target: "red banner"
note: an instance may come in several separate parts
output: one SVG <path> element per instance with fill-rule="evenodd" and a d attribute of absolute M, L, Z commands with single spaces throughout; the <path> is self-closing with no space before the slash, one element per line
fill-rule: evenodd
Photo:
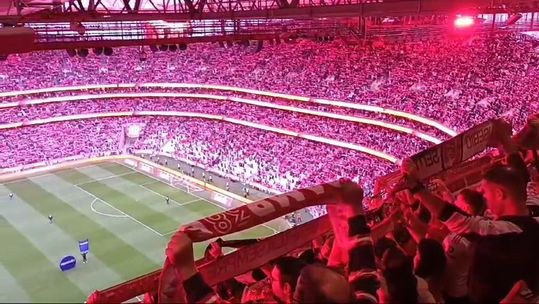
<path fill-rule="evenodd" d="M 199 270 L 207 283 L 211 286 L 262 266 L 272 260 L 284 255 L 322 235 L 330 231 L 331 227 L 330 222 L 327 216 L 324 216 L 267 238 L 257 243 L 242 248 L 221 258 L 214 262 L 203 266 Z"/>
<path fill-rule="evenodd" d="M 213 285 L 261 266 L 278 257 L 288 253 L 323 235 L 332 229 L 327 215 L 262 240 L 257 243 L 241 248 L 211 263 L 201 266 L 199 270 L 209 285 Z M 181 289 L 177 290 L 173 287 L 179 285 L 174 268 L 166 262 L 163 269 L 121 284 L 102 291 L 97 291 L 89 297 L 87 303 L 120 303 L 148 292 L 158 290 L 159 277 L 170 284 L 162 285 L 159 292 L 167 298 L 182 298 Z"/>
<path fill-rule="evenodd" d="M 337 181 L 290 192 L 254 202 L 219 214 L 213 215 L 184 226 L 173 236 L 171 240 L 178 240 L 185 239 L 182 234 L 186 236 L 193 242 L 200 242 L 248 229 L 309 206 L 323 204 L 333 204 L 341 199 L 341 190 L 343 186 L 358 186 L 348 180 Z M 207 266 L 202 266 L 200 271 L 208 284 L 212 285 L 263 265 L 273 259 L 285 254 L 328 231 L 330 227 L 328 217 L 323 217 L 268 238 L 263 241 L 244 248 L 221 258 Z M 171 285 L 177 284 L 183 280 L 174 273 L 174 267 L 167 258 L 160 278 L 159 297 L 160 303 L 180 302 L 185 300 L 181 293 L 167 292 Z M 172 241 L 168 246 L 186 246 Z"/>
<path fill-rule="evenodd" d="M 221 213 L 207 217 L 184 226 L 180 230 L 188 235 L 193 242 L 202 242 L 214 238 L 241 231 L 264 223 L 292 212 L 309 206 L 332 203 L 344 183 L 349 183 L 349 181 L 336 181 L 333 182 L 294 191 L 261 200 Z"/>

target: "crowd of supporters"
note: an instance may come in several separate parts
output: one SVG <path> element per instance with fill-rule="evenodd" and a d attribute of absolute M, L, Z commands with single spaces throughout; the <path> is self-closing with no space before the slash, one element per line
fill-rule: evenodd
<path fill-rule="evenodd" d="M 354 182 L 343 186 L 342 200 L 338 205 L 341 218 L 345 220 L 345 225 L 334 224 L 331 234 L 314 240 L 311 246 L 274 260 L 248 273 L 210 287 L 197 271 L 192 256 L 192 245 L 188 231 L 175 233 L 167 249 L 167 257 L 184 282 L 173 284 L 181 292 L 170 298 L 170 293 L 147 294 L 145 302 L 165 301 L 182 299 L 188 302 L 249 303 L 453 303 L 537 303 L 539 287 L 539 262 L 536 257 L 539 247 L 539 220 L 538 216 L 539 162 L 539 114 L 526 126 L 527 140 L 506 140 L 494 134 L 492 142 L 504 156 L 503 162 L 488 169 L 477 186 L 464 190 L 454 197 L 441 180 L 433 180 L 428 188 L 418 177 L 418 167 L 409 159 L 400 168 L 405 177 L 391 189 L 389 214 L 380 222 L 372 223 L 361 205 L 364 193 Z M 206 263 L 222 258 L 222 239 L 209 246 Z M 170 284 L 168 276 L 161 276 L 161 284 Z"/>
<path fill-rule="evenodd" d="M 415 130 L 422 131 L 442 139 L 447 138 L 449 134 L 432 126 L 412 120 L 380 112 L 370 111 L 354 108 L 359 105 L 348 102 L 337 104 L 329 100 L 317 101 L 311 98 L 308 102 L 304 101 L 287 100 L 281 97 L 276 97 L 239 91 L 231 89 L 227 90 L 203 88 L 200 84 L 192 84 L 200 87 L 172 87 L 176 83 L 168 83 L 160 84 L 132 84 L 133 87 L 116 87 L 119 84 L 107 84 L 115 86 L 111 88 L 68 90 L 64 87 L 60 87 L 58 91 L 27 94 L 22 94 L 6 97 L 0 97 L 0 103 L 15 102 L 63 97 L 64 98 L 75 97 L 79 95 L 121 94 L 168 94 L 172 93 L 195 94 L 205 94 L 216 95 L 224 97 L 232 97 L 264 102 L 271 105 L 286 106 L 302 109 L 372 119 L 404 126 Z M 164 98 L 161 100 L 172 102 L 183 98 L 177 97 L 175 98 Z M 24 116 L 25 111 L 21 111 L 18 116 Z M 236 101 L 235 104 L 240 103 Z"/>
<path fill-rule="evenodd" d="M 87 157 L 104 155 L 119 153 L 118 137 L 121 132 L 121 125 L 116 120 L 112 123 L 109 123 L 105 120 L 95 120 L 91 121 L 72 121 L 28 127 L 5 130 L 0 131 L 0 157 L 3 168 L 12 168 L 21 165 L 46 162 L 71 156 L 83 155 Z"/>
<path fill-rule="evenodd" d="M 401 169 L 406 176 L 392 191 L 390 212 L 382 222 L 372 224 L 367 218 L 361 205 L 363 190 L 350 183 L 342 208 L 347 225 L 333 227 L 332 235 L 314 241 L 312 247 L 294 256 L 281 257 L 246 275 L 209 287 L 194 266 L 191 240 L 181 233 L 174 235 L 167 249 L 167 257 L 182 276 L 183 282 L 176 287 L 186 292 L 183 300 L 191 303 L 213 301 L 311 303 L 315 302 L 476 303 L 524 303 L 538 301 L 535 296 L 539 290 L 539 260 L 534 256 L 539 250 L 539 224 L 533 213 L 537 208 L 538 156 L 526 167 L 523 156 L 515 148 L 534 150 L 539 149 L 539 119 L 534 118 L 527 125 L 533 140 L 499 142 L 508 162 L 491 169 L 485 174 L 479 186 L 461 192 L 455 197 L 439 182 L 432 192 L 417 177 L 416 168 L 406 161 Z M 111 57 L 68 58 L 57 52 L 10 56 L 0 70 L 0 91 L 96 83 L 189 82 L 220 84 L 345 101 L 397 109 L 434 119 L 457 130 L 463 130 L 489 118 L 503 116 L 517 128 L 524 126 L 527 115 L 538 112 L 537 87 L 539 55 L 534 42 L 519 34 L 499 33 L 471 39 L 436 40 L 385 46 L 345 46 L 342 41 L 321 44 L 308 41 L 268 46 L 259 52 L 239 46 L 227 49 L 209 45 L 192 45 L 187 52 L 151 54 L 149 61 L 141 62 L 135 49 L 120 49 Z M 125 152 L 121 144 L 125 124 L 144 123 L 141 135 L 130 148 L 134 150 L 169 151 L 177 157 L 283 191 L 317 184 L 343 177 L 359 180 L 361 187 L 369 192 L 373 179 L 391 170 L 391 164 L 355 151 L 228 123 L 195 118 L 136 117 L 80 120 L 5 130 L 0 131 L 0 162 L 7 167 L 81 154 L 89 156 Z M 229 102 L 181 99 L 170 103 L 162 100 L 121 99 L 47 104 L 2 110 L 2 123 L 73 114 L 141 110 L 166 111 L 191 111 L 225 116 L 368 146 L 401 157 L 426 148 L 427 143 L 414 137 L 363 125 Z M 215 241 L 208 250 L 207 261 L 221 258 L 221 245 Z M 326 111 L 359 114 L 354 110 L 314 105 L 300 105 Z M 155 303 L 157 294 L 148 294 L 147 301 Z"/>
<path fill-rule="evenodd" d="M 163 131 L 158 134 L 167 134 L 175 146 L 173 150 L 178 157 L 191 160 L 206 168 L 215 168 L 226 173 L 241 177 L 245 181 L 261 183 L 273 189 L 285 191 L 308 186 L 345 176 L 353 178 L 386 172 L 392 164 L 387 162 L 377 161 L 360 152 L 313 142 L 259 130 L 249 129 L 234 124 L 207 122 L 203 120 L 183 120 L 164 126 L 158 118 L 150 122 L 149 129 L 157 128 Z M 140 142 L 134 148 L 152 148 L 156 141 Z M 245 136 L 232 136 L 228 134 L 244 134 Z M 357 167 L 354 163 L 363 164 Z M 310 159 L 318 161 L 305 161 Z M 366 178 L 361 182 L 367 182 Z"/>
<path fill-rule="evenodd" d="M 341 141 L 360 145 L 384 152 L 399 158 L 418 152 L 427 147 L 429 143 L 415 136 L 365 124 L 359 124 L 341 120 L 319 117 L 312 115 L 298 113 L 226 101 L 214 101 L 191 99 L 183 99 L 175 100 L 155 98 L 151 100 L 137 99 L 120 99 L 104 99 L 72 102 L 50 103 L 24 107 L 16 107 L 0 111 L 0 123 L 7 123 L 69 115 L 93 113 L 133 111 L 173 111 L 190 112 L 223 116 L 283 129 L 306 134 L 325 137 Z M 154 146 L 155 150 L 160 150 L 160 146 Z M 403 142 L 407 143 L 404 147 L 401 143 Z M 149 129 L 150 133 L 155 131 Z"/>
<path fill-rule="evenodd" d="M 538 61 L 534 43 L 521 34 L 501 33 L 472 39 L 443 39 L 403 44 L 371 47 L 342 45 L 342 41 L 327 43 L 300 41 L 296 43 L 265 46 L 260 53 L 240 46 L 225 49 L 212 45 L 192 45 L 185 53 L 155 52 L 144 62 L 138 61 L 135 49 L 117 49 L 114 56 L 69 57 L 61 52 L 35 53 L 9 57 L 0 70 L 0 90 L 5 91 L 73 85 L 163 82 L 182 82 L 220 84 L 373 105 L 402 110 L 439 121 L 457 130 L 462 130 L 488 118 L 503 115 L 517 127 L 522 124 L 527 114 L 537 110 L 537 103 L 532 102 L 535 93 L 532 89 L 537 72 L 536 65 Z M 0 116 L 2 123 L 74 114 L 116 111 L 149 110 L 167 111 L 174 110 L 216 114 L 366 146 L 401 158 L 424 149 L 430 143 L 410 135 L 375 127 L 227 101 L 147 98 L 139 99 L 84 101 L 44 104 L 3 109 Z M 264 98 L 273 103 L 355 116 L 380 117 L 391 120 L 390 116 L 345 108 Z M 52 94 L 2 98 L 2 102 L 43 97 Z M 399 123 L 418 129 L 426 127 L 400 118 Z M 427 132 L 442 139 L 448 136 L 430 127 Z M 21 155 L 22 165 L 36 158 Z M 370 167 L 377 167 L 377 172 L 382 171 L 375 160 Z M 152 149 L 159 150 L 163 146 L 155 145 Z M 249 93 L 238 96 L 252 98 Z M 311 162 L 312 158 L 306 158 L 303 162 Z M 262 179 L 270 178 L 271 174 L 266 174 Z M 193 89 L 185 92 L 201 92 Z"/>
<path fill-rule="evenodd" d="M 533 90 L 539 56 L 535 51 L 536 45 L 522 34 L 500 33 L 482 37 L 451 39 L 443 38 L 419 42 L 369 46 L 348 46 L 339 40 L 329 43 L 306 41 L 288 44 L 267 45 L 258 53 L 251 47 L 236 46 L 227 49 L 214 45 L 190 45 L 186 52 L 158 52 L 151 54 L 145 62 L 138 61 L 138 49 L 116 49 L 113 56 L 68 57 L 64 52 L 35 53 L 9 57 L 0 70 L 0 91 L 8 91 L 47 87 L 111 83 L 179 82 L 227 85 L 314 97 L 333 99 L 399 109 L 435 119 L 458 130 L 466 129 L 488 118 L 507 114 L 518 127 L 523 124 L 528 113 L 537 110 Z"/>
<path fill-rule="evenodd" d="M 346 176 L 357 178 L 371 175 L 380 175 L 389 170 L 390 163 L 373 159 L 360 152 L 246 127 L 229 123 L 202 119 L 157 117 L 123 118 L 89 119 L 77 121 L 69 121 L 2 131 L 0 143 L 0 158 L 4 167 L 13 167 L 19 164 L 28 164 L 76 155 L 94 156 L 101 155 L 105 152 L 116 154 L 123 152 L 119 144 L 120 138 L 125 132 L 124 125 L 144 123 L 143 133 L 130 149 L 155 151 L 156 147 L 164 147 L 168 143 L 176 157 L 187 159 L 204 168 L 215 169 L 240 177 L 245 181 L 258 182 L 278 190 L 289 190 L 296 187 L 312 185 Z M 370 180 L 361 178 L 364 183 L 371 185 Z"/>

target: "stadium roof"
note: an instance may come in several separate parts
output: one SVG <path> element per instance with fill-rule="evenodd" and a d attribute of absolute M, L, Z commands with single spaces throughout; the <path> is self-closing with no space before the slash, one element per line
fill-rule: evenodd
<path fill-rule="evenodd" d="M 346 35 L 350 30 L 343 18 L 372 17 L 426 16 L 439 15 L 449 16 L 464 11 L 468 14 L 483 14 L 539 11 L 539 0 L 0 0 L 0 22 L 5 27 L 0 32 L 0 55 L 41 50 L 93 48 L 205 42 L 258 40 L 287 39 L 308 33 L 318 33 L 329 36 Z"/>
<path fill-rule="evenodd" d="M 26 15 L 32 14 L 43 10 L 47 10 L 52 9 L 69 0 L 12 0 L 0 0 L 0 16 Z"/>
<path fill-rule="evenodd" d="M 29 22 L 111 21 L 160 20 L 232 19 L 257 18 L 275 19 L 284 18 L 319 18 L 369 16 L 399 16 L 439 14 L 445 14 L 463 9 L 468 10 L 498 12 L 509 9 L 526 12 L 537 11 L 539 2 L 535 0 L 225 0 L 81 0 L 0 0 L 0 22 L 20 23 Z M 43 14 L 44 9 L 51 10 Z"/>

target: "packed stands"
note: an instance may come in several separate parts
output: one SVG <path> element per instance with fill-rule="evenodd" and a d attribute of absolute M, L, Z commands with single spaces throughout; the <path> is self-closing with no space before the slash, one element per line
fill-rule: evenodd
<path fill-rule="evenodd" d="M 136 292 L 145 291 L 145 303 L 191 302 L 256 301 L 269 302 L 278 301 L 303 303 L 322 302 L 405 302 L 423 303 L 450 302 L 482 303 L 486 301 L 509 303 L 533 303 L 539 267 L 535 258 L 539 236 L 539 223 L 533 216 L 537 216 L 537 151 L 539 144 L 539 114 L 529 120 L 525 128 L 511 139 L 511 126 L 502 120 L 493 120 L 469 130 L 458 137 L 464 141 L 476 135 L 478 130 L 488 130 L 486 136 L 471 147 L 461 149 L 465 152 L 489 146 L 499 148 L 497 159 L 504 163 L 494 164 L 482 171 L 479 186 L 467 191 L 478 194 L 454 197 L 445 184 L 435 177 L 444 169 L 427 168 L 422 165 L 427 153 L 415 155 L 403 163 L 400 171 L 408 176 L 389 189 L 393 194 L 384 199 L 384 211 L 380 218 L 377 210 L 365 210 L 359 203 L 364 197 L 363 191 L 354 183 L 344 179 L 290 192 L 278 199 L 274 198 L 258 201 L 222 214 L 218 217 L 209 217 L 183 226 L 172 238 L 166 251 L 167 259 L 161 271 L 117 287 L 92 294 L 88 300 L 90 304 L 125 299 Z M 212 254 L 195 263 L 192 257 L 192 244 L 245 229 L 306 206 L 320 204 L 323 200 L 328 206 L 330 214 L 263 240 L 225 241 L 217 240 L 210 246 Z M 240 247 L 239 251 L 223 256 L 221 249 L 230 246 Z M 449 140 L 442 145 L 442 149 L 450 148 L 453 144 Z M 474 153 L 456 160 L 457 167 L 464 165 L 459 163 Z M 273 206 L 270 211 L 260 212 L 263 206 Z M 238 213 L 246 215 L 241 219 L 237 218 Z M 478 175 L 472 170 L 467 175 Z"/>
<path fill-rule="evenodd" d="M 208 99 L 208 101 L 221 101 L 225 99 L 231 102 L 252 104 L 265 107 L 281 108 L 285 107 L 289 110 L 291 106 L 297 111 L 312 111 L 341 115 L 390 123 L 435 135 L 438 139 L 456 135 L 455 131 L 437 122 L 413 114 L 375 106 L 333 100 L 310 98 L 305 96 L 301 96 L 227 86 L 217 85 L 182 83 L 125 83 L 123 84 L 107 84 L 61 87 L 56 87 L 5 92 L 0 94 L 0 100 L 4 103 L 4 107 L 66 101 L 79 101 L 87 99 L 130 98 L 142 97 L 147 98 L 164 98 L 172 100 L 183 98 L 189 98 Z"/>
<path fill-rule="evenodd" d="M 373 183 L 397 167 L 392 163 L 352 150 L 221 121 L 196 118 L 154 116 L 87 119 L 10 128 L 0 131 L 0 159 L 4 168 L 73 155 L 117 154 L 136 151 L 169 152 L 177 157 L 255 182 L 288 194 L 263 200 L 185 225 L 170 239 L 163 270 L 90 296 L 88 303 L 125 301 L 145 293 L 145 303 L 271 302 L 408 303 L 534 303 L 539 289 L 539 223 L 537 217 L 539 126 L 538 112 L 537 87 L 539 55 L 536 43 L 519 34 L 500 33 L 471 39 L 437 40 L 370 47 L 344 46 L 342 41 L 321 44 L 308 41 L 270 46 L 257 53 L 238 47 L 223 50 L 211 45 L 196 45 L 181 53 L 154 53 L 147 62 L 137 62 L 135 49 L 119 49 L 113 57 L 66 58 L 61 52 L 11 56 L 0 71 L 0 92 L 95 83 L 136 83 L 165 82 L 222 84 L 396 109 L 436 120 L 465 134 L 452 138 L 428 127 L 416 128 L 448 140 L 440 147 L 414 136 L 372 126 L 224 100 L 150 98 L 117 98 L 23 105 L 25 100 L 59 96 L 76 96 L 79 92 L 61 92 L 2 98 L 2 104 L 23 101 L 15 106 L 3 106 L 0 111 L 2 124 L 71 115 L 133 111 L 185 111 L 224 116 L 367 146 L 406 160 L 398 167 L 397 181 L 373 192 Z M 329 214 L 264 240 L 239 241 L 239 250 L 224 256 L 222 248 L 233 245 L 214 240 L 204 260 L 194 262 L 192 245 L 251 227 L 300 209 L 320 205 L 328 205 Z M 355 116 L 378 117 L 414 128 L 417 122 L 354 110 L 259 97 L 269 102 Z M 456 178 L 475 181 L 450 190 L 439 178 L 448 178 L 442 172 L 460 166 L 468 166 Z M 142 133 L 128 147 L 121 143 L 126 124 L 143 124 Z M 473 167 L 480 158 L 461 164 L 487 150 L 494 161 L 484 168 Z M 374 192 L 369 210 L 363 207 L 364 197 Z M 133 88 L 119 92 L 143 92 L 147 89 Z M 257 99 L 252 94 L 230 95 Z M 318 214 L 325 214 L 324 207 L 315 207 Z M 455 196 L 465 186 L 469 193 Z M 168 94 L 170 89 L 150 90 Z M 183 92 L 209 92 L 192 89 Z"/>
<path fill-rule="evenodd" d="M 243 180 L 261 182 L 270 187 L 281 190 L 287 190 L 300 185 L 312 185 L 324 180 L 347 176 L 357 177 L 372 174 L 381 174 L 390 168 L 390 163 L 369 158 L 358 152 L 276 134 L 252 129 L 227 123 L 214 122 L 202 119 L 154 117 L 143 119 L 120 119 L 114 118 L 61 122 L 37 126 L 32 126 L 2 131 L 2 160 L 7 168 L 22 164 L 51 160 L 63 157 L 83 154 L 87 157 L 109 154 L 117 154 L 122 152 L 119 145 L 119 136 L 124 132 L 122 125 L 132 123 L 146 123 L 143 134 L 132 147 L 133 150 L 150 150 L 154 151 L 168 143 L 173 144 L 175 153 L 178 157 L 185 158 L 197 163 L 202 167 L 212 167 L 237 176 L 241 176 Z M 320 155 L 328 158 L 320 163 Z M 229 133 L 242 136 L 229 137 Z M 364 165 L 357 168 L 356 163 Z M 372 185 L 366 178 L 365 183 Z"/>
<path fill-rule="evenodd" d="M 49 87 L 109 83 L 130 83 L 163 82 L 218 84 L 374 105 L 397 109 L 432 118 L 460 131 L 475 125 L 485 118 L 496 117 L 504 114 L 513 118 L 516 126 L 521 126 L 525 120 L 526 113 L 534 110 L 533 93 L 529 88 L 535 78 L 538 56 L 534 51 L 534 42 L 519 34 L 502 33 L 470 39 L 438 39 L 421 42 L 381 45 L 374 47 L 346 46 L 340 41 L 325 43 L 302 41 L 295 44 L 283 44 L 264 47 L 261 52 L 255 53 L 240 46 L 224 49 L 214 45 L 191 45 L 188 51 L 175 53 L 165 52 L 154 52 L 145 63 L 138 61 L 137 49 L 117 49 L 114 56 L 67 57 L 62 51 L 11 56 L 3 65 L 0 75 L 0 92 Z"/>
<path fill-rule="evenodd" d="M 152 100 L 137 99 L 133 100 L 116 99 L 112 100 L 83 101 L 56 103 L 25 107 L 15 107 L 2 111 L 2 123 L 10 123 L 22 120 L 30 120 L 69 115 L 91 113 L 135 111 L 178 111 L 218 115 L 285 129 L 296 132 L 320 136 L 326 136 L 333 139 L 366 146 L 398 157 L 402 157 L 419 151 L 427 147 L 429 143 L 410 135 L 363 124 L 357 124 L 339 120 L 319 117 L 285 111 L 226 101 L 212 101 L 189 99 L 169 100 L 156 98 Z M 408 143 L 406 147 L 398 146 L 403 141 Z"/>

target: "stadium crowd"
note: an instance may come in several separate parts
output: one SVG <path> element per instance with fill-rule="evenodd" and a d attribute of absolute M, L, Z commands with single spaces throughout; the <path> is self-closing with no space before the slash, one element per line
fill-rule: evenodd
<path fill-rule="evenodd" d="M 170 151 L 179 158 L 184 158 L 196 163 L 201 167 L 212 169 L 237 176 L 240 180 L 257 182 L 282 191 L 301 186 L 308 186 L 341 177 L 361 178 L 368 188 L 372 188 L 372 181 L 363 177 L 372 174 L 381 175 L 388 171 L 391 166 L 389 162 L 373 159 L 360 152 L 260 130 L 224 122 L 218 122 L 202 119 L 158 117 L 122 118 L 90 119 L 78 121 L 70 121 L 6 130 L 1 132 L 0 157 L 3 167 L 7 168 L 19 165 L 52 160 L 68 156 L 81 155 L 88 157 L 109 153 L 117 154 L 125 151 L 121 144 L 121 138 L 125 132 L 124 126 L 140 122 L 145 125 L 142 134 L 129 149 L 156 151 L 156 148 L 172 147 Z"/>
<path fill-rule="evenodd" d="M 539 287 L 539 262 L 536 257 L 539 247 L 539 198 L 539 154 L 539 114 L 513 140 L 506 137 L 507 124 L 496 124 L 491 144 L 498 146 L 505 159 L 503 163 L 495 165 L 486 171 L 477 187 L 464 190 L 454 197 L 441 180 L 432 181 L 433 187 L 427 187 L 419 178 L 419 169 L 412 160 L 404 161 L 400 171 L 406 176 L 391 190 L 392 196 L 386 200 L 392 203 L 387 215 L 381 222 L 373 223 L 361 204 L 365 193 L 355 183 L 343 181 L 342 200 L 338 205 L 341 224 L 332 221 L 332 233 L 313 240 L 309 248 L 301 248 L 291 254 L 277 258 L 244 275 L 238 276 L 210 287 L 195 266 L 190 230 L 178 231 L 172 238 L 166 251 L 167 259 L 180 277 L 179 281 L 172 276 L 162 274 L 160 284 L 167 287 L 168 292 L 146 294 L 145 303 L 167 302 L 173 300 L 194 303 L 409 303 L 537 303 Z M 204 263 L 217 261 L 223 256 L 222 249 L 230 244 L 219 239 L 208 246 Z M 175 286 L 177 293 L 169 292 Z"/>
<path fill-rule="evenodd" d="M 186 52 L 154 52 L 145 63 L 138 60 L 138 50 L 132 48 L 116 49 L 113 56 L 68 57 L 62 52 L 35 53 L 9 57 L 0 69 L 0 91 L 10 91 L 45 87 L 111 83 L 173 82 L 219 84 L 306 96 L 333 99 L 398 109 L 434 119 L 460 131 L 468 128 L 488 118 L 506 115 L 516 127 L 522 126 L 528 113 L 536 112 L 538 105 L 534 103 L 535 85 L 539 55 L 535 50 L 536 45 L 524 35 L 504 32 L 486 36 L 478 36 L 471 39 L 445 37 L 421 42 L 390 44 L 365 47 L 344 45 L 340 39 L 330 43 L 318 43 L 303 40 L 290 44 L 267 45 L 259 52 L 238 46 L 226 49 L 211 45 L 190 45 Z"/>
<path fill-rule="evenodd" d="M 246 121 L 306 134 L 325 137 L 349 143 L 357 144 L 401 158 L 423 150 L 429 143 L 411 135 L 365 124 L 360 124 L 334 119 L 286 111 L 227 101 L 214 101 L 190 99 L 183 99 L 171 101 L 166 99 L 154 99 L 150 100 L 138 99 L 104 99 L 106 100 L 68 102 L 43 104 L 25 107 L 16 107 L 0 111 L 0 123 L 7 123 L 69 115 L 93 113 L 133 111 L 178 111 L 217 115 Z M 161 150 L 161 146 L 154 146 L 155 151 Z"/>
<path fill-rule="evenodd" d="M 115 56 L 66 59 L 56 52 L 11 56 L 0 71 L 0 91 L 106 82 L 190 82 L 222 84 L 389 107 L 429 117 L 461 131 L 489 118 L 503 116 L 517 128 L 526 126 L 526 138 L 505 139 L 503 131 L 495 134 L 507 161 L 487 171 L 478 187 L 461 192 L 455 197 L 439 182 L 432 192 L 417 176 L 417 167 L 405 161 L 401 169 L 405 177 L 391 192 L 387 206 L 393 206 L 382 222 L 371 223 L 361 204 L 365 191 L 372 187 L 372 180 L 388 171 L 392 165 L 354 151 L 222 122 L 197 119 L 152 117 L 92 119 L 4 130 L 0 133 L 0 160 L 5 167 L 79 154 L 123 153 L 122 138 L 125 124 L 144 123 L 142 136 L 129 148 L 153 151 L 163 149 L 207 167 L 211 167 L 283 190 L 306 187 L 343 177 L 359 180 L 362 190 L 352 183 L 346 185 L 340 206 L 346 225 L 334 225 L 332 235 L 316 240 L 310 248 L 294 256 L 284 256 L 245 275 L 210 287 L 195 267 L 191 240 L 181 231 L 172 237 L 165 255 L 183 279 L 171 282 L 186 295 L 173 299 L 163 299 L 167 294 L 147 294 L 146 302 L 222 302 L 370 303 L 383 302 L 406 303 L 538 303 L 539 286 L 539 224 L 536 218 L 539 158 L 536 152 L 529 168 L 517 149 L 539 150 L 539 116 L 526 122 L 528 114 L 539 112 L 537 97 L 538 56 L 534 43 L 517 34 L 502 33 L 468 40 L 440 40 L 370 47 L 342 46 L 340 41 L 324 44 L 302 41 L 297 43 L 267 46 L 259 53 L 247 48 L 217 49 L 213 46 L 195 45 L 171 58 L 171 53 L 156 53 L 146 62 L 138 62 L 135 49 L 117 50 Z M 204 110 L 268 124 L 380 146 L 386 151 L 397 153 L 404 148 L 415 151 L 425 148 L 404 136 L 397 140 L 370 134 L 370 129 L 299 115 L 235 104 L 233 112 L 223 104 L 196 101 Z M 18 114 L 30 118 L 108 110 L 131 109 L 141 106 L 155 109 L 194 108 L 187 100 L 170 105 L 162 102 L 122 100 L 104 103 L 82 102 L 31 107 L 22 113 L 9 110 L 3 112 L 2 121 L 13 121 Z M 207 250 L 206 262 L 222 258 L 221 245 L 216 241 Z M 365 130 L 368 136 L 354 136 Z"/>
<path fill-rule="evenodd" d="M 462 130 L 488 118 L 503 115 L 517 127 L 521 126 L 527 114 L 536 111 L 539 106 L 532 101 L 536 90 L 532 90 L 537 73 L 538 58 L 533 43 L 520 34 L 502 33 L 468 40 L 456 39 L 440 39 L 410 44 L 393 44 L 373 47 L 343 46 L 341 41 L 321 44 L 303 40 L 296 43 L 265 46 L 261 52 L 255 53 L 249 48 L 237 47 L 221 49 L 211 45 L 191 45 L 188 51 L 179 53 L 161 52 L 153 53 L 146 62 L 139 62 L 134 49 L 117 49 L 113 57 L 97 56 L 67 58 L 63 53 L 51 52 L 10 56 L 0 69 L 0 90 L 7 91 L 36 88 L 106 83 L 188 82 L 228 85 L 374 105 L 402 110 L 437 120 L 457 130 Z M 337 120 L 316 118 L 306 115 L 224 101 L 212 101 L 180 99 L 172 102 L 133 99 L 129 100 L 107 100 L 46 104 L 1 110 L 0 120 L 7 122 L 71 114 L 124 110 L 190 110 L 253 121 L 309 134 L 320 135 L 373 148 L 401 158 L 425 148 L 428 144 L 411 136 L 383 130 L 377 127 L 346 123 Z M 271 99 L 271 102 L 363 117 L 365 112 L 344 108 Z M 36 159 L 20 155 L 23 164 Z M 13 100 L 9 98 L 2 98 L 3 102 Z"/>
<path fill-rule="evenodd" d="M 214 128 L 210 122 L 202 120 L 192 120 L 184 119 L 165 125 L 161 118 L 155 118 L 147 125 L 144 130 L 161 130 L 151 134 L 167 134 L 167 137 L 156 137 L 150 138 L 144 133 L 138 142 L 134 145 L 132 149 L 151 150 L 156 146 L 164 146 L 167 141 L 178 158 L 187 158 L 205 168 L 215 168 L 222 172 L 239 177 L 242 181 L 260 183 L 270 188 L 282 191 L 287 191 L 301 187 L 309 186 L 342 177 L 357 178 L 371 174 L 382 174 L 392 167 L 390 163 L 370 158 L 359 152 L 304 140 L 255 129 L 246 129 L 242 126 L 226 123 L 217 123 Z M 372 180 L 361 178 L 363 183 L 372 186 Z M 231 137 L 227 134 L 242 134 L 242 136 Z M 362 166 L 352 165 L 359 162 Z"/>
<path fill-rule="evenodd" d="M 0 159 L 2 163 L 2 168 L 12 168 L 17 166 L 50 161 L 67 157 L 72 156 L 84 155 L 86 157 L 107 155 L 120 153 L 119 136 L 122 132 L 122 128 L 118 120 L 111 121 L 103 120 L 95 120 L 87 121 L 73 121 L 4 130 L 0 134 Z"/>
<path fill-rule="evenodd" d="M 117 87 L 102 89 L 88 89 L 60 91 L 28 94 L 20 94 L 15 96 L 5 97 L 0 97 L 0 103 L 15 102 L 26 102 L 29 100 L 37 100 L 49 98 L 62 97 L 67 98 L 79 95 L 123 94 L 145 94 L 149 93 L 156 94 L 160 93 L 165 94 L 175 93 L 192 94 L 207 94 L 220 96 L 241 98 L 269 103 L 274 105 L 285 106 L 316 111 L 372 119 L 404 126 L 418 131 L 422 131 L 442 139 L 448 138 L 448 134 L 432 126 L 412 120 L 382 113 L 352 108 L 357 105 L 348 102 L 344 105 L 337 105 L 329 101 L 329 103 L 311 102 L 301 102 L 288 100 L 283 98 L 266 96 L 242 92 L 202 88 L 170 88 L 165 85 L 161 86 L 153 86 L 145 87 L 141 85 L 130 88 Z M 180 98 L 163 98 L 162 101 L 170 101 L 177 100 Z M 24 110 L 19 114 L 24 116 Z M 152 97 L 152 100 L 158 98 Z"/>

